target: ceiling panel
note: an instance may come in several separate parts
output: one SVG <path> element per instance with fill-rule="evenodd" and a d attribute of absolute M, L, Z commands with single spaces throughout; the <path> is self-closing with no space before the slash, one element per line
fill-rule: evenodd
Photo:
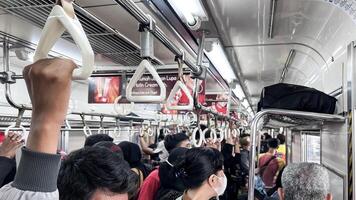
<path fill-rule="evenodd" d="M 90 6 L 88 7 L 95 6 L 103 6 L 107 5 L 114 4 L 114 1 L 112 0 L 76 0 L 75 3 L 76 3 L 82 7 L 86 7 Z"/>
<path fill-rule="evenodd" d="M 297 53 L 284 80 L 289 83 L 299 84 L 312 86 L 322 90 L 328 90 L 324 75 L 333 58 L 340 57 L 343 53 L 347 44 L 351 41 L 356 39 L 356 29 L 355 24 L 348 14 L 338 7 L 327 1 L 319 0 L 289 0 L 277 1 L 277 6 L 274 24 L 274 35 L 273 39 L 267 38 L 270 12 L 270 0 L 265 1 L 255 0 L 245 1 L 225 0 L 217 1 L 209 0 L 208 5 L 212 12 L 217 12 L 214 19 L 217 23 L 220 35 L 227 51 L 234 51 L 238 58 L 242 74 L 245 80 L 249 92 L 252 96 L 259 95 L 263 87 L 272 84 L 279 82 L 280 76 L 290 50 L 295 49 Z"/>

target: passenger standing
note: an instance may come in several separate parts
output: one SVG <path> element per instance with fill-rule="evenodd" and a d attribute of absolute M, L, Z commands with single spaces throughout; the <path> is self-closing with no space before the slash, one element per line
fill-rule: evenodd
<path fill-rule="evenodd" d="M 24 143 L 24 142 L 25 141 L 21 140 L 21 136 L 15 133 L 12 132 L 11 131 L 2 143 L 0 147 L 0 187 L 9 183 L 13 181 L 16 173 L 16 163 L 15 156 L 17 149 L 21 147 Z"/>
<path fill-rule="evenodd" d="M 272 138 L 266 131 L 263 135 L 263 138 L 261 138 L 262 142 L 261 140 L 261 146 L 260 153 L 266 153 L 268 150 L 268 140 Z"/>
<path fill-rule="evenodd" d="M 285 169 L 282 175 L 282 183 L 283 189 L 280 190 L 280 200 L 332 200 L 332 196 L 329 192 L 330 186 L 329 181 L 329 177 L 328 172 L 326 168 L 318 164 L 314 163 L 294 163 L 288 165 Z"/>
<path fill-rule="evenodd" d="M 283 159 L 285 163 L 286 161 L 286 152 L 285 137 L 283 134 L 278 134 L 277 137 L 278 141 L 279 139 L 280 144 L 277 150 L 277 157 Z"/>
<path fill-rule="evenodd" d="M 276 157 L 276 154 L 279 143 L 278 139 L 273 138 L 268 140 L 268 147 L 269 149 L 267 153 L 261 155 L 259 159 L 259 170 L 260 168 L 259 174 L 266 187 L 266 188 L 270 188 L 274 187 L 275 178 L 280 170 L 285 164 L 283 160 L 279 158 Z"/>
<path fill-rule="evenodd" d="M 177 198 L 177 200 L 208 200 L 213 197 L 221 196 L 224 192 L 227 186 L 227 179 L 223 171 L 223 156 L 218 150 L 210 148 L 198 148 L 193 148 L 188 150 L 185 157 L 184 161 L 175 166 L 176 174 L 182 182 L 186 189 L 182 197 Z"/>
<path fill-rule="evenodd" d="M 241 149 L 240 153 L 241 157 L 240 169 L 244 175 L 245 174 L 247 176 L 249 172 L 249 154 L 251 145 L 250 141 L 250 137 L 246 137 L 248 136 L 241 138 L 240 141 Z"/>
<path fill-rule="evenodd" d="M 179 179 L 177 178 L 175 170 L 175 166 L 179 163 L 183 161 L 185 159 L 185 155 L 188 150 L 187 148 L 177 147 L 170 154 L 167 160 L 167 161 L 161 163 L 159 169 L 159 177 L 161 184 L 155 199 L 158 200 L 170 200 L 175 199 L 179 197 L 184 193 L 185 187 Z"/>
<path fill-rule="evenodd" d="M 126 141 L 119 143 L 119 145 L 118 145 L 121 149 L 123 153 L 124 157 L 124 158 L 129 164 L 131 168 L 139 177 L 139 186 L 141 186 L 144 180 L 149 174 L 151 170 L 145 165 L 141 162 L 141 160 L 142 156 L 141 151 L 138 145 L 134 143 Z"/>

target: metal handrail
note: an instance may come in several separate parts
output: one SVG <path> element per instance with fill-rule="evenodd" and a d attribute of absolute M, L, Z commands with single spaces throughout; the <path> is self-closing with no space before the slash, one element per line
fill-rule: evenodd
<path fill-rule="evenodd" d="M 298 111 L 291 110 L 271 109 L 267 109 L 257 113 L 253 120 L 251 124 L 251 135 L 250 137 L 251 141 L 251 145 L 249 161 L 249 180 L 248 185 L 249 183 L 248 198 L 250 200 L 254 200 L 254 189 L 255 181 L 254 177 L 255 173 L 255 166 L 256 150 L 256 146 L 257 138 L 260 138 L 260 133 L 258 130 L 258 125 L 260 121 L 264 116 L 271 115 L 287 116 L 294 117 L 302 117 L 304 118 L 313 120 L 314 119 L 318 121 L 335 122 L 344 122 L 346 118 L 342 116 L 336 115 L 327 114 L 310 112 Z"/>

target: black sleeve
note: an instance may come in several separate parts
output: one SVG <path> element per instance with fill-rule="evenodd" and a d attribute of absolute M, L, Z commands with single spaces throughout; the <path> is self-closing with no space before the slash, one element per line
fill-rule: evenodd
<path fill-rule="evenodd" d="M 1 187 L 12 181 L 13 181 L 16 171 L 16 161 L 13 159 L 12 159 L 5 157 L 0 156 L 0 187 Z"/>

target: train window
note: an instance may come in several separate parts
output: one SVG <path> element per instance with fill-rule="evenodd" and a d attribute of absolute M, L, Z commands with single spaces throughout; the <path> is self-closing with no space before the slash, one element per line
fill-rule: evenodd
<path fill-rule="evenodd" d="M 312 134 L 308 133 L 310 134 L 305 134 L 305 159 L 304 161 L 308 162 L 312 162 L 320 164 L 321 153 L 320 148 L 320 134 L 318 135 L 314 133 Z"/>

